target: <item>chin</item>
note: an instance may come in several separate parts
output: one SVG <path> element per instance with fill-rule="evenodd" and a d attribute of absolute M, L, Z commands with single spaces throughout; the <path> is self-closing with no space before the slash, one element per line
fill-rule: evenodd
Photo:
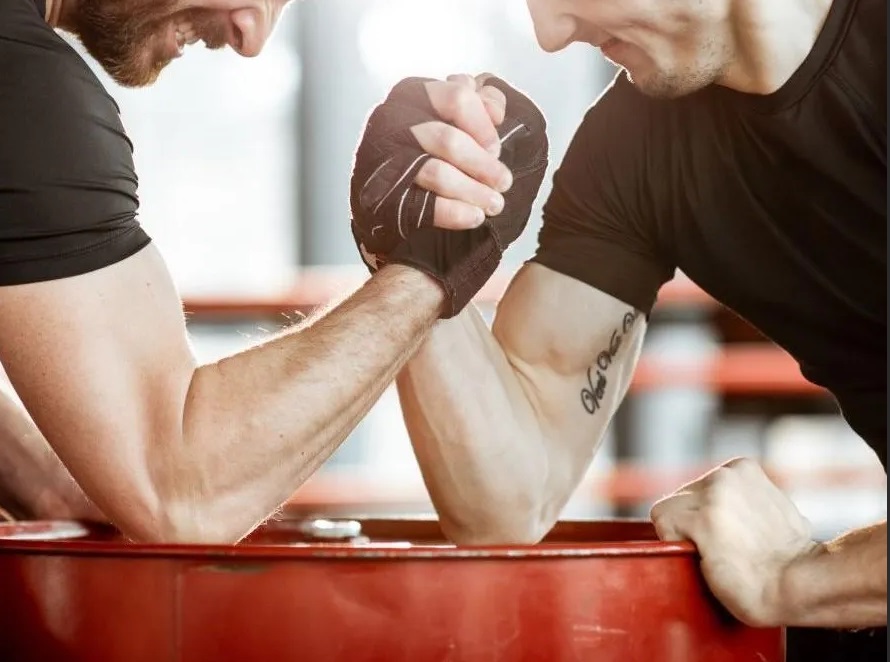
<path fill-rule="evenodd" d="M 152 60 L 150 54 L 135 61 L 129 61 L 122 64 L 109 65 L 104 68 L 109 75 L 118 85 L 128 88 L 140 88 L 147 87 L 155 83 L 164 69 L 170 64 L 171 59 Z"/>
<path fill-rule="evenodd" d="M 660 72 L 641 73 L 625 68 L 629 80 L 644 94 L 653 98 L 674 99 L 689 95 L 699 91 L 714 82 L 714 77 L 699 75 L 680 75 L 672 73 Z"/>

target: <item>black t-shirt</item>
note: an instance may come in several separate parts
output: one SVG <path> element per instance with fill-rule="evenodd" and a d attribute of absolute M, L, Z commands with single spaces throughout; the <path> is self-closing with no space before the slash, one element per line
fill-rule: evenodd
<path fill-rule="evenodd" d="M 744 318 L 796 358 L 806 378 L 832 391 L 851 427 L 873 447 L 886 467 L 886 246 L 886 0 L 835 0 L 810 55 L 781 89 L 770 95 L 747 95 L 715 85 L 678 100 L 657 100 L 642 95 L 620 71 L 613 83 L 587 113 L 555 175 L 553 191 L 544 208 L 544 220 L 535 261 L 587 283 L 648 313 L 660 288 L 678 268 L 710 294 Z"/>
<path fill-rule="evenodd" d="M 85 62 L 43 19 L 43 0 L 0 0 L 0 286 L 70 277 L 104 267 L 132 255 L 151 241 L 137 221 L 137 180 L 133 160 L 133 148 L 123 128 L 117 105 Z"/>

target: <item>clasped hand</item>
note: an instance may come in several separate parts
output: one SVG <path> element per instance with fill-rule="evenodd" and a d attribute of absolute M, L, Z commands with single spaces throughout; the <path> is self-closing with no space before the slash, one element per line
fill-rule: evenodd
<path fill-rule="evenodd" d="M 544 117 L 530 100 L 496 77 L 455 75 L 444 81 L 416 78 L 402 80 L 372 112 L 356 152 L 350 190 L 353 235 L 365 263 L 372 272 L 387 263 L 402 263 L 422 270 L 440 282 L 447 294 L 443 318 L 457 314 L 494 272 L 505 249 L 524 229 L 547 166 L 548 146 Z"/>

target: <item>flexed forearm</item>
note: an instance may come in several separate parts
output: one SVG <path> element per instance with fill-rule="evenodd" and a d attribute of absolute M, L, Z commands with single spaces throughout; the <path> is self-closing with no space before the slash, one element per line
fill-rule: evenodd
<path fill-rule="evenodd" d="M 540 511 L 545 498 L 548 458 L 538 419 L 513 367 L 477 310 L 469 307 L 460 316 L 440 323 L 398 377 L 396 382 L 406 424 L 432 500 L 438 511 L 444 532 L 457 543 L 478 543 L 507 539 L 517 541 L 541 538 L 546 517 Z"/>
<path fill-rule="evenodd" d="M 440 324 L 396 380 L 407 426 L 428 487 L 446 533 L 457 543 L 536 542 L 551 528 L 592 460 L 611 418 L 628 387 L 645 331 L 645 322 L 627 304 L 538 265 L 528 265 L 519 272 L 501 302 L 491 332 L 475 309 Z M 571 309 L 562 303 L 573 300 Z"/>
<path fill-rule="evenodd" d="M 470 308 L 454 319 L 442 321 L 396 380 L 406 424 L 431 497 L 437 509 L 446 533 L 455 542 L 480 543 L 490 540 L 539 539 L 546 532 L 539 529 L 545 522 L 540 511 L 547 474 L 547 455 L 537 418 L 513 368 L 477 310 Z"/>
<path fill-rule="evenodd" d="M 205 541 L 238 539 L 275 510 L 329 457 L 371 407 L 431 327 L 442 306 L 442 289 L 426 276 L 403 266 L 383 269 L 350 298 L 310 324 L 214 364 L 201 367 L 194 374 L 185 403 L 182 446 L 177 453 L 162 453 L 154 458 L 154 472 L 166 501 L 172 508 L 172 525 L 187 529 L 168 532 L 167 537 Z"/>

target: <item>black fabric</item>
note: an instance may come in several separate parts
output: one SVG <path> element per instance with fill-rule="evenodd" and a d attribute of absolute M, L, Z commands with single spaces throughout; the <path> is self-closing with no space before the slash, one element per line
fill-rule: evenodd
<path fill-rule="evenodd" d="M 137 178 L 133 162 L 133 148 L 122 125 L 118 107 L 80 56 L 44 22 L 42 0 L 0 0 L 0 195 L 0 286 L 50 280 L 77 275 L 113 264 L 137 252 L 151 241 L 137 221 Z"/>
<path fill-rule="evenodd" d="M 426 273 L 440 282 L 447 295 L 441 318 L 449 318 L 458 314 L 494 273 L 506 248 L 520 235 L 527 223 L 547 167 L 549 146 L 545 119 L 533 102 L 500 79 L 491 77 L 485 83 L 501 90 L 506 98 L 506 117 L 497 130 L 501 140 L 501 160 L 513 173 L 513 185 L 504 195 L 505 206 L 501 212 L 473 230 L 455 231 L 432 227 L 432 217 L 436 195 L 425 193 L 413 183 L 416 173 L 428 157 L 410 131 L 410 126 L 438 119 L 423 87 L 427 79 L 409 78 L 397 84 L 384 102 L 373 110 L 356 152 L 350 188 L 353 235 L 363 259 L 372 272 L 384 264 L 405 264 Z"/>
<path fill-rule="evenodd" d="M 356 151 L 350 185 L 350 200 L 352 216 L 352 232 L 364 260 L 371 271 L 376 270 L 376 255 L 386 255 L 417 229 L 432 226 L 435 195 L 418 187 L 414 182 L 416 175 L 430 157 L 424 151 L 411 131 L 412 126 L 437 120 L 437 115 L 429 101 L 423 84 L 431 79 L 413 77 L 402 80 L 393 89 L 384 101 L 371 112 L 366 123 L 365 133 Z"/>
<path fill-rule="evenodd" d="M 857 631 L 802 628 L 789 628 L 786 632 L 786 662 L 884 662 L 887 658 L 887 627 L 882 628 L 869 628 Z"/>
<path fill-rule="evenodd" d="M 716 85 L 675 101 L 648 98 L 635 89 L 622 72 L 586 114 L 555 177 L 553 192 L 546 202 L 538 250 L 533 260 L 603 290 L 648 314 L 661 285 L 679 268 L 707 292 L 742 316 L 797 359 L 805 377 L 833 392 L 848 423 L 876 452 L 886 469 L 887 210 L 886 191 L 886 3 L 882 0 L 836 0 L 809 57 L 780 90 L 767 96 L 746 95 Z"/>

